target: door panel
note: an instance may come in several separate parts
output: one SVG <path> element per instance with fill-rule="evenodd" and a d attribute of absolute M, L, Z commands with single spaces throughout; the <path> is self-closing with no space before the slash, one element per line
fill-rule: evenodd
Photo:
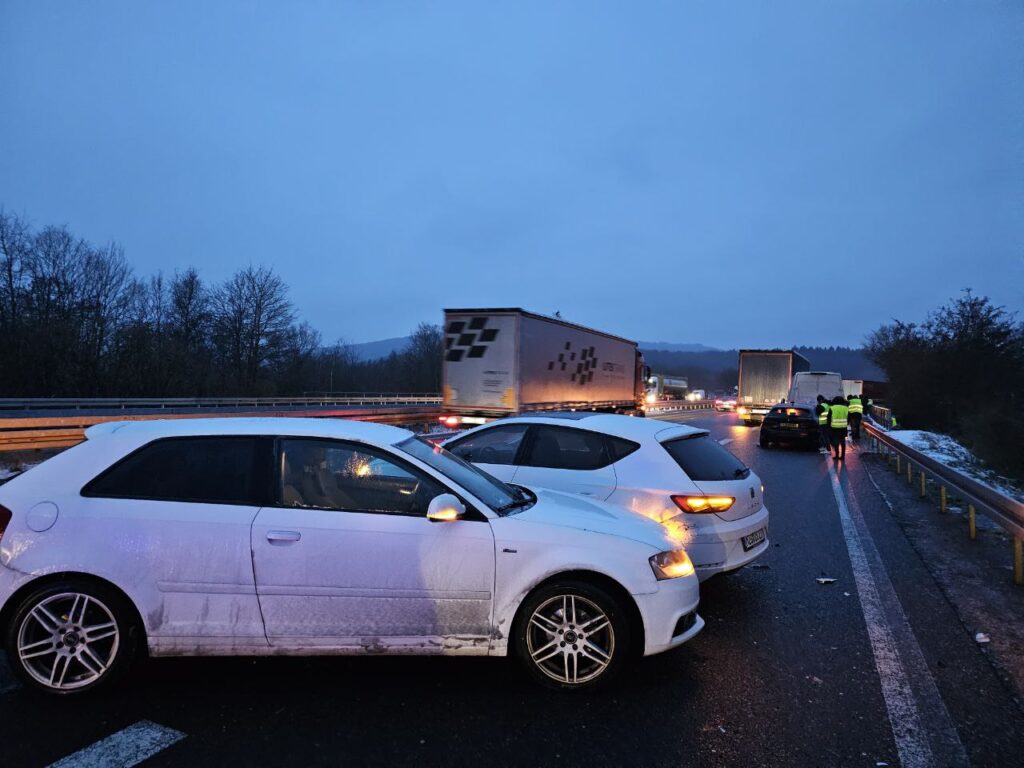
<path fill-rule="evenodd" d="M 435 524 L 424 517 L 431 498 L 448 489 L 388 452 L 358 444 L 323 440 L 282 440 L 280 446 L 282 475 L 279 505 L 261 509 L 252 528 L 253 566 L 268 637 L 274 645 L 342 646 L 382 642 L 384 638 L 442 638 L 454 635 L 486 638 L 489 634 L 494 571 L 494 544 L 489 522 L 466 520 Z"/>
<path fill-rule="evenodd" d="M 534 425 L 530 431 L 522 462 L 514 476 L 515 482 L 526 486 L 533 485 L 574 493 L 600 500 L 606 499 L 615 491 L 616 477 L 612 467 L 607 445 L 602 435 L 585 430 Z"/>

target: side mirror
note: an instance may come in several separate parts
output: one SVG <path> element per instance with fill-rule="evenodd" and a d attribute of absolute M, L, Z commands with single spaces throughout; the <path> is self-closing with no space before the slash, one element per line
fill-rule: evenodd
<path fill-rule="evenodd" d="M 445 493 L 439 495 L 432 499 L 428 507 L 426 518 L 432 522 L 448 522 L 455 521 L 463 517 L 466 513 L 465 507 L 457 497 L 449 493 Z"/>

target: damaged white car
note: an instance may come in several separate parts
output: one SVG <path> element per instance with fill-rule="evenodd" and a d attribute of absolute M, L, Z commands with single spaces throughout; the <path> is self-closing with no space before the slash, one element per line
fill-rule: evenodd
<path fill-rule="evenodd" d="M 608 682 L 631 656 L 655 654 L 685 642 L 700 631 L 697 578 L 687 554 L 660 524 L 607 505 L 554 491 L 507 485 L 402 428 L 323 419 L 251 419 L 239 418 L 107 423 L 88 429 L 87 440 L 0 486 L 0 631 L 11 667 L 27 685 L 56 694 L 77 694 L 107 684 L 122 675 L 142 649 L 154 656 L 378 653 L 516 655 L 535 680 L 557 687 L 582 688 Z"/>

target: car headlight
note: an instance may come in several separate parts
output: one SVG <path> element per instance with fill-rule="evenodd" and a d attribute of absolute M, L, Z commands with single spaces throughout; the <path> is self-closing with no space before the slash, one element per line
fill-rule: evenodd
<path fill-rule="evenodd" d="M 695 573 L 694 566 L 684 549 L 676 549 L 659 553 L 650 557 L 649 562 L 657 580 L 665 580 L 689 576 Z"/>

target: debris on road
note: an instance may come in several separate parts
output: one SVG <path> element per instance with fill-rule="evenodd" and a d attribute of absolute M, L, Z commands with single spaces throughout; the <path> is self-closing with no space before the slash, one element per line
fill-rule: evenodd
<path fill-rule="evenodd" d="M 836 578 L 824 577 L 816 578 L 816 582 L 820 585 L 827 585 L 835 583 L 837 580 Z"/>
<path fill-rule="evenodd" d="M 987 634 L 982 632 L 978 632 L 975 636 L 975 641 L 980 644 L 986 644 L 990 642 L 990 638 Z"/>

